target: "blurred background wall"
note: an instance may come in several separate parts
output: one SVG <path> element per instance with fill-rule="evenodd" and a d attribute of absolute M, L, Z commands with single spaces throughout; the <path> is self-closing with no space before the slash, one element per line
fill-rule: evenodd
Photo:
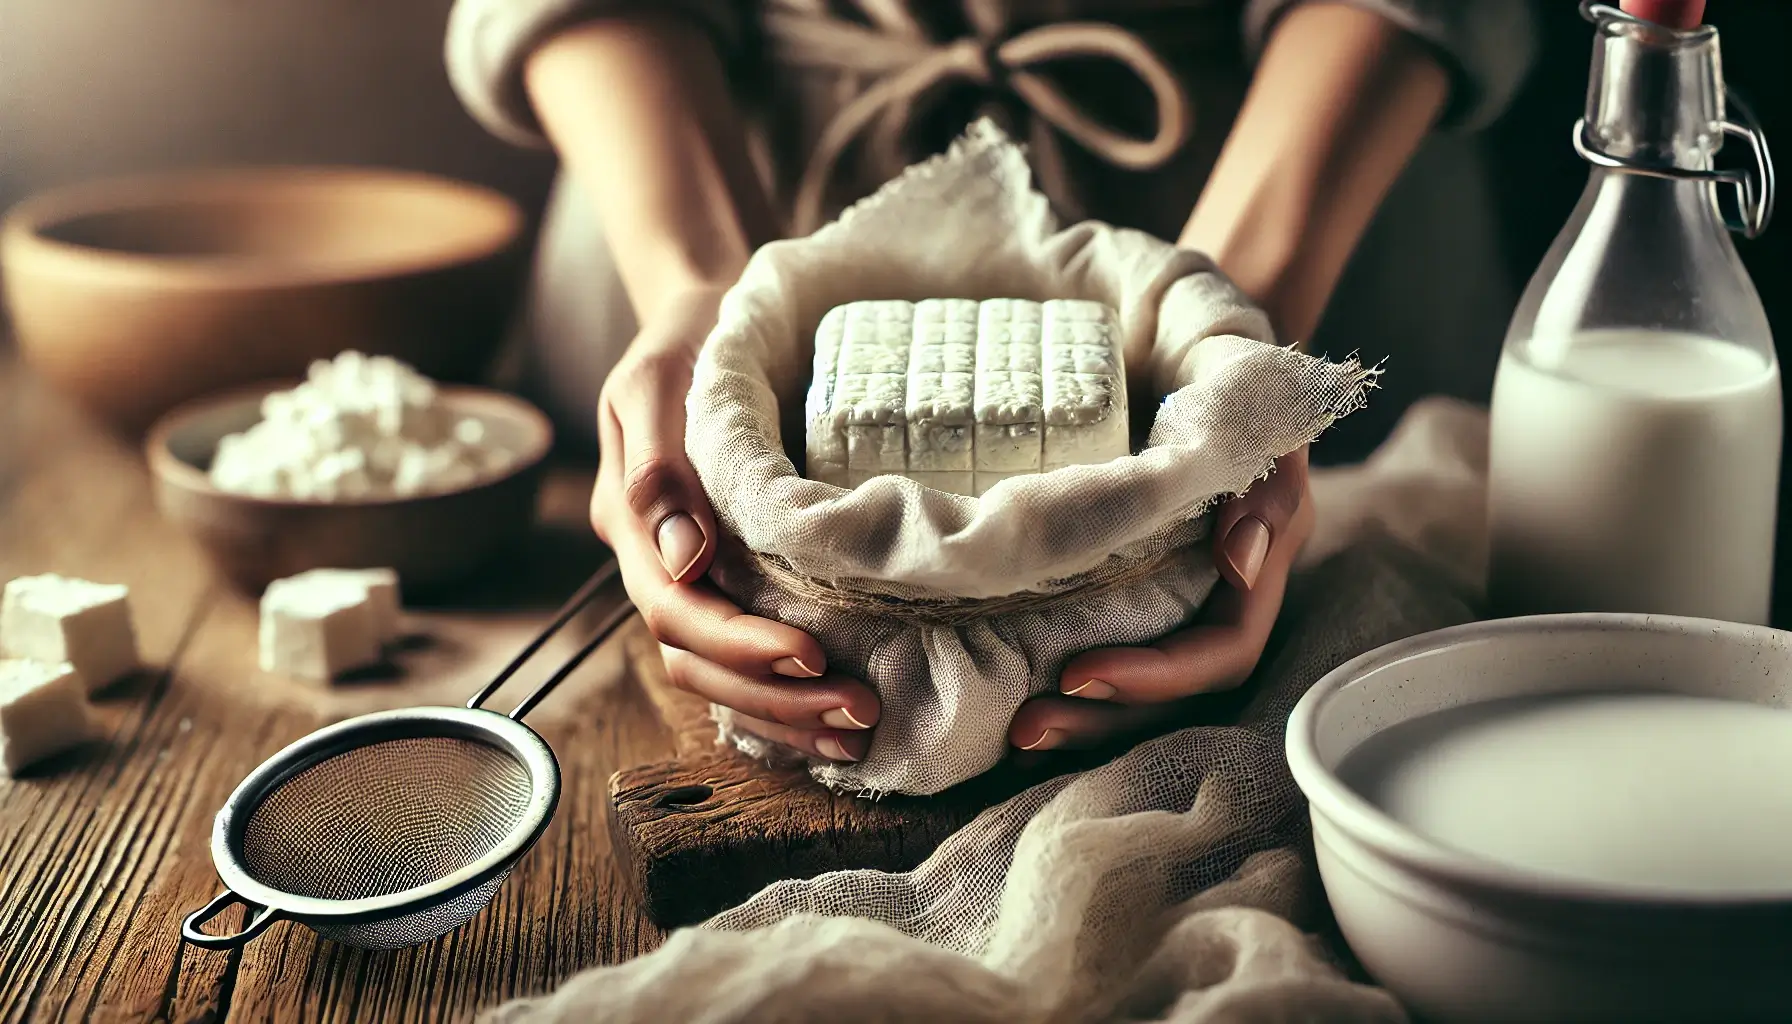
<path fill-rule="evenodd" d="M 89 177 L 203 164 L 283 162 L 377 164 L 431 171 L 498 187 L 536 210 L 544 197 L 553 164 L 546 154 L 522 152 L 489 136 L 466 115 L 449 89 L 440 55 L 450 0 L 0 0 L 0 209 L 44 187 Z"/>

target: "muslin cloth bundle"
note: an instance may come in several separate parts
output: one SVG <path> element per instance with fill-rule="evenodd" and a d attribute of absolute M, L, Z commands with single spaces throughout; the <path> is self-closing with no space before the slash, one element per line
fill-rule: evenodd
<path fill-rule="evenodd" d="M 1149 642 L 1189 621 L 1218 580 L 1208 541 L 1208 508 L 1269 473 L 1275 459 L 1307 443 L 1363 401 L 1374 374 L 1352 361 L 1335 364 L 1275 345 L 1267 318 L 1203 257 L 1139 232 L 1088 222 L 1060 229 L 1044 196 L 1033 190 L 1024 152 L 987 122 L 979 122 L 948 152 L 909 171 L 811 236 L 770 244 L 756 254 L 729 295 L 700 355 L 688 401 L 687 450 L 728 538 L 712 576 L 744 608 L 810 632 L 826 651 L 830 668 L 865 681 L 879 693 L 882 713 L 867 756 L 857 763 L 816 763 L 811 772 L 830 787 L 862 793 L 933 794 L 987 770 L 1005 754 L 1007 724 L 1027 697 L 1054 690 L 1066 659 L 1089 648 Z M 803 478 L 785 448 L 802 448 L 800 419 L 818 323 L 830 308 L 852 300 L 936 298 L 1096 299 L 1118 311 L 1127 368 L 1133 407 L 1154 413 L 1135 456 L 1005 481 L 980 498 L 946 494 L 899 477 L 878 477 L 850 491 Z M 752 755 L 776 755 L 718 712 L 726 734 Z"/>

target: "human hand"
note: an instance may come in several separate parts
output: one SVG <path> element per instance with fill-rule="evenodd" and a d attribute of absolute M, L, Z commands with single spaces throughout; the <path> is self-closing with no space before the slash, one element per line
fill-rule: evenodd
<path fill-rule="evenodd" d="M 1143 730 L 1172 718 L 1191 697 L 1231 690 L 1241 685 L 1255 668 L 1282 605 L 1288 574 L 1301 547 L 1312 532 L 1316 518 L 1308 480 L 1308 451 L 1304 447 L 1278 460 L 1273 474 L 1218 509 L 1214 526 L 1214 557 L 1223 578 L 1194 624 L 1147 646 L 1101 648 L 1078 655 L 1062 671 L 1059 694 L 1032 698 L 1016 713 L 1009 731 L 1010 743 L 1023 751 L 1090 747 L 1122 734 Z"/>
<path fill-rule="evenodd" d="M 712 509 L 685 451 L 685 406 L 698 350 L 716 321 L 722 290 L 705 289 L 680 294 L 661 315 L 645 317 L 642 329 L 604 385 L 599 400 L 600 467 L 590 509 L 593 527 L 618 558 L 629 597 L 659 643 L 671 683 L 742 715 L 741 728 L 832 761 L 863 758 L 880 711 L 875 694 L 860 682 L 826 672 L 826 658 L 817 642 L 802 631 L 770 619 L 747 614 L 703 579 L 715 555 L 718 532 Z"/>

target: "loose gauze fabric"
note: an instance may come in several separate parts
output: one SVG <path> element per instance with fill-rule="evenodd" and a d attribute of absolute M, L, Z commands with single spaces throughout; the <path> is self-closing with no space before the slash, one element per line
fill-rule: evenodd
<path fill-rule="evenodd" d="M 979 122 L 945 155 L 917 166 L 812 236 L 764 246 L 723 301 L 718 324 L 700 354 L 687 406 L 687 450 L 727 535 L 711 577 L 744 608 L 810 632 L 826 651 L 830 668 L 865 681 L 879 694 L 882 714 L 866 757 L 858 763 L 815 763 L 810 770 L 824 784 L 852 792 L 934 794 L 989 769 L 1005 754 L 1008 722 L 1027 697 L 1054 690 L 1068 657 L 1091 648 L 1149 642 L 1188 622 L 1218 580 L 1208 544 L 1209 508 L 1268 474 L 1275 459 L 1304 445 L 1361 403 L 1374 375 L 1353 361 L 1334 364 L 1275 345 L 1268 321 L 1206 258 L 1137 232 L 1088 222 L 1060 229 L 1044 197 L 1032 189 L 1024 153 L 988 122 Z M 785 449 L 799 452 L 815 330 L 826 311 L 849 300 L 950 298 L 1095 299 L 1118 311 L 1133 407 L 1155 418 L 1133 425 L 1146 440 L 1133 457 L 1006 480 L 978 499 L 934 491 L 904 477 L 878 477 L 850 491 L 802 477 Z M 751 755 L 775 756 L 763 742 L 733 730 L 728 712 L 717 709 L 723 732 Z"/>

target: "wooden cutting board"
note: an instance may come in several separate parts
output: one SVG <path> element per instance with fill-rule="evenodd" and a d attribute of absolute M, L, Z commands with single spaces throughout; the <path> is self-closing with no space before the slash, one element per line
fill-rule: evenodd
<path fill-rule="evenodd" d="M 1087 766 L 1061 757 L 1030 768 L 1008 763 L 942 794 L 926 798 L 894 796 L 875 801 L 830 792 L 799 769 L 774 768 L 717 745 L 717 730 L 705 702 L 671 688 L 657 665 L 657 652 L 629 652 L 636 679 L 649 695 L 676 741 L 678 753 L 670 760 L 621 770 L 610 778 L 613 844 L 652 921 L 664 929 L 692 924 L 742 902 L 774 880 L 811 877 L 835 869 L 864 868 L 898 871 L 915 867 L 946 838 L 985 809 L 1054 774 Z"/>

